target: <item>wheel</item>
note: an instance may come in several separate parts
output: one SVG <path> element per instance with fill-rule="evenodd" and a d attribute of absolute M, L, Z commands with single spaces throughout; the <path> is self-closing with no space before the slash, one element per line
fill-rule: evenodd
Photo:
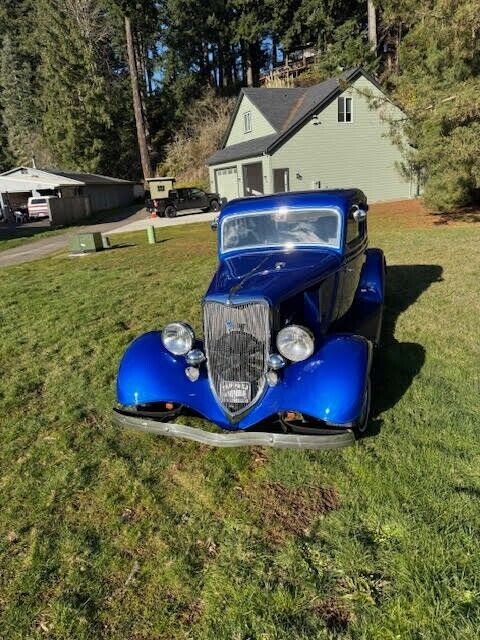
<path fill-rule="evenodd" d="M 366 432 L 368 428 L 371 400 L 371 382 L 370 377 L 368 377 L 362 409 L 360 416 L 354 426 L 354 432 L 357 438 L 363 436 Z"/>
<path fill-rule="evenodd" d="M 165 212 L 165 216 L 168 218 L 172 218 L 176 217 L 177 213 L 177 212 L 174 206 L 170 205 L 166 207 Z"/>
<path fill-rule="evenodd" d="M 218 201 L 216 200 L 212 200 L 210 204 L 209 210 L 215 212 L 219 211 L 220 209 L 220 205 Z"/>

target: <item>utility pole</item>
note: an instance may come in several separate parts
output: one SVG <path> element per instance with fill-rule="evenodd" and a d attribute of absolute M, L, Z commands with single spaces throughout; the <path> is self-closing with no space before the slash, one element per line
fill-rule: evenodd
<path fill-rule="evenodd" d="M 367 6 L 368 28 L 368 38 L 370 45 L 372 51 L 376 52 L 378 44 L 377 37 L 376 11 L 376 9 L 373 0 L 367 0 Z"/>
<path fill-rule="evenodd" d="M 138 72 L 133 42 L 131 21 L 129 16 L 125 14 L 125 27 L 127 47 L 127 53 L 132 89 L 133 103 L 137 134 L 138 143 L 140 154 L 143 173 L 145 181 L 152 176 L 151 164 L 147 144 L 144 119 L 142 105 L 138 76 Z"/>

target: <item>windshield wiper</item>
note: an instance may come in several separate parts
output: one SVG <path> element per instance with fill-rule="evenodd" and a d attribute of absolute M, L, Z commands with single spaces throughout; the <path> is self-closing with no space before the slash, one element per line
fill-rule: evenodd
<path fill-rule="evenodd" d="M 269 256 L 267 255 L 250 271 L 244 276 L 240 282 L 232 287 L 229 292 L 229 299 L 235 294 L 244 286 L 245 282 L 261 268 L 265 263 L 268 260 Z"/>

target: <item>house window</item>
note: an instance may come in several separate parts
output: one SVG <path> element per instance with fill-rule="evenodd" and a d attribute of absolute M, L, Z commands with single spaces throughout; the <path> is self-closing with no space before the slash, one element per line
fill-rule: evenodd
<path fill-rule="evenodd" d="M 344 123 L 348 123 L 352 122 L 352 97 L 338 97 L 338 122 Z"/>
<path fill-rule="evenodd" d="M 251 114 L 251 112 L 245 112 L 243 118 L 244 116 L 244 133 L 248 133 L 252 131 Z"/>

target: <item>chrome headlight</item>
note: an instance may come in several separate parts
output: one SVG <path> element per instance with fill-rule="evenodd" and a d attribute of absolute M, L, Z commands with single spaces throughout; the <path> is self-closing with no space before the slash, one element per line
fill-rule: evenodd
<path fill-rule="evenodd" d="M 276 342 L 278 350 L 282 356 L 293 362 L 298 362 L 306 359 L 312 355 L 314 350 L 314 341 L 312 333 L 304 327 L 296 325 L 291 325 L 284 328 L 278 333 Z"/>
<path fill-rule="evenodd" d="M 187 354 L 192 348 L 195 338 L 193 330 L 188 324 L 181 322 L 175 322 L 167 325 L 163 330 L 161 336 L 164 347 L 172 354 L 179 356 Z"/>

